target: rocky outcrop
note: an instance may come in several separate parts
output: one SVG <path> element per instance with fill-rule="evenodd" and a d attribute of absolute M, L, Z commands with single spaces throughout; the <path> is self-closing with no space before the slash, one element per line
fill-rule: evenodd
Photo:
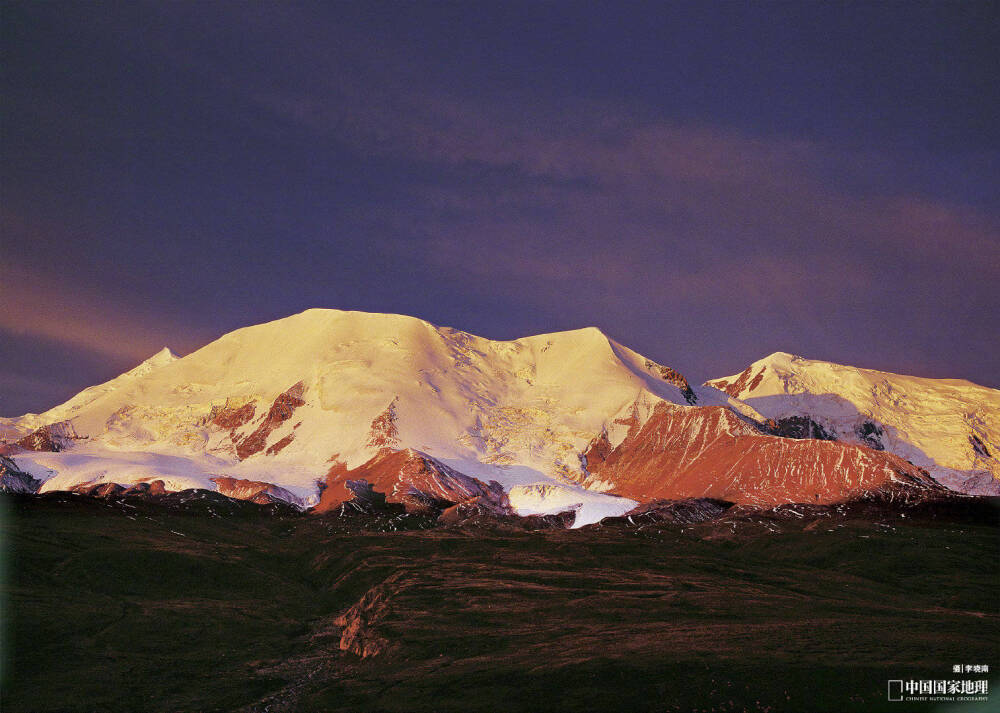
<path fill-rule="evenodd" d="M 991 453 L 981 438 L 976 434 L 972 434 L 968 437 L 975 453 L 981 457 L 986 458 L 992 457 Z"/>
<path fill-rule="evenodd" d="M 262 505 L 269 505 L 277 503 L 301 507 L 300 499 L 285 489 L 270 483 L 225 477 L 213 477 L 212 481 L 216 486 L 218 494 L 228 499 L 246 501 Z M 150 478 L 131 484 L 124 484 L 113 482 L 84 483 L 70 488 L 71 492 L 98 498 L 140 497 L 147 498 L 156 498 L 169 495 L 180 497 L 205 491 L 190 489 L 175 491 L 168 490 L 163 479 Z"/>
<path fill-rule="evenodd" d="M 720 516 L 734 505 L 730 502 L 707 498 L 695 498 L 683 500 L 658 500 L 641 504 L 621 517 L 606 518 L 599 524 L 603 526 L 623 525 L 637 527 L 653 524 L 668 523 L 691 524 L 711 520 Z"/>
<path fill-rule="evenodd" d="M 491 529 L 527 531 L 571 528 L 577 515 L 574 510 L 548 515 L 519 515 L 511 506 L 502 488 L 495 484 L 489 485 L 487 493 L 455 502 L 424 493 L 416 494 L 412 491 L 391 501 L 366 480 L 346 480 L 343 485 L 352 497 L 331 507 L 317 508 L 312 512 L 321 512 L 328 520 L 330 527 L 343 532 L 422 530 L 439 527 L 466 529 Z M 462 496 L 453 491 L 453 498 Z"/>
<path fill-rule="evenodd" d="M 976 473 L 965 478 L 954 488 L 959 492 L 970 495 L 985 496 L 1000 496 L 1000 482 L 988 473 Z"/>
<path fill-rule="evenodd" d="M 512 517 L 514 511 L 508 506 L 489 498 L 477 497 L 449 506 L 441 512 L 438 518 L 438 524 L 449 526 L 463 525 L 486 521 L 495 522 Z"/>
<path fill-rule="evenodd" d="M 264 454 L 270 456 L 275 455 L 289 445 L 294 441 L 294 434 L 289 434 L 267 448 Z"/>
<path fill-rule="evenodd" d="M 256 429 L 236 445 L 236 454 L 241 461 L 266 449 L 268 438 L 272 432 L 293 416 L 296 408 L 305 404 L 302 397 L 304 393 L 304 384 L 300 381 L 278 396 L 274 401 L 264 419 Z"/>
<path fill-rule="evenodd" d="M 647 358 L 645 364 L 647 369 L 657 374 L 665 381 L 679 388 L 684 396 L 688 404 L 697 404 L 697 397 L 684 376 L 671 367 L 659 364 Z"/>
<path fill-rule="evenodd" d="M 14 442 L 16 446 L 25 450 L 43 452 L 58 452 L 64 449 L 70 440 L 76 437 L 75 431 L 67 421 L 43 426 Z"/>
<path fill-rule="evenodd" d="M 539 515 L 519 515 L 507 504 L 485 497 L 477 497 L 454 505 L 444 510 L 438 518 L 438 524 L 449 527 L 470 528 L 476 529 L 489 528 L 509 529 L 531 531 L 538 530 L 567 529 L 573 527 L 576 517 L 576 511 L 572 509 L 555 514 Z"/>
<path fill-rule="evenodd" d="M 884 432 L 883 427 L 870 420 L 864 420 L 855 430 L 855 434 L 862 443 L 876 450 L 885 450 L 885 446 L 883 442 Z"/>
<path fill-rule="evenodd" d="M 175 512 L 207 517 L 258 517 L 263 516 L 296 517 L 301 516 L 301 509 L 283 501 L 258 502 L 231 498 L 213 490 L 191 488 L 174 491 L 166 489 L 165 482 L 157 478 L 125 486 L 114 482 L 80 484 L 68 490 L 56 490 L 42 493 L 18 494 L 12 497 L 26 498 L 22 502 L 37 503 L 40 508 L 49 503 L 71 503 L 75 506 L 86 507 L 97 505 L 115 508 L 130 515 L 142 514 L 147 515 Z"/>
<path fill-rule="evenodd" d="M 366 658 L 382 654 L 390 648 L 389 641 L 380 635 L 376 628 L 377 623 L 387 614 L 391 598 L 402 585 L 404 571 L 401 570 L 392 575 L 380 584 L 368 590 L 360 600 L 335 620 L 335 625 L 342 627 L 339 648 L 352 653 L 362 658 Z"/>
<path fill-rule="evenodd" d="M 800 439 L 838 440 L 830 433 L 820 424 L 807 416 L 791 416 L 767 422 L 771 434 L 787 438 Z"/>
<path fill-rule="evenodd" d="M 442 509 L 451 503 L 439 503 L 437 507 L 422 506 L 414 509 L 410 503 L 387 503 L 385 494 L 377 491 L 366 480 L 353 480 L 345 482 L 345 487 L 350 491 L 353 497 L 323 511 L 319 516 L 325 519 L 328 530 L 332 532 L 354 533 L 361 532 L 390 532 L 431 529 L 437 525 L 436 520 Z"/>
<path fill-rule="evenodd" d="M 714 498 L 737 503 L 768 505 L 799 502 L 830 503 L 855 499 L 870 491 L 898 492 L 910 495 L 943 490 L 928 474 L 898 456 L 836 441 L 785 438 L 761 433 L 759 429 L 723 407 L 684 408 L 662 403 L 657 405 L 647 422 L 600 458 L 607 449 L 597 438 L 585 455 L 591 480 L 611 485 L 610 492 L 644 502 L 660 499 Z"/>
<path fill-rule="evenodd" d="M 253 403 L 247 403 L 240 406 L 231 406 L 227 403 L 225 406 L 213 408 L 209 418 L 210 423 L 222 429 L 230 430 L 239 428 L 250 422 L 254 417 L 256 408 Z"/>
<path fill-rule="evenodd" d="M 397 425 L 398 416 L 396 407 L 399 399 L 397 395 L 382 413 L 373 420 L 370 426 L 367 447 L 375 449 L 397 449 L 399 445 L 399 433 Z"/>
<path fill-rule="evenodd" d="M 0 454 L 0 492 L 29 494 L 37 492 L 41 485 L 41 481 L 34 478 L 29 474 L 21 470 L 11 458 Z"/>
<path fill-rule="evenodd" d="M 427 455 L 411 449 L 395 450 L 384 449 L 364 464 L 350 470 L 344 464 L 336 460 L 329 470 L 316 512 L 330 511 L 355 495 L 348 484 L 352 481 L 365 481 L 377 492 L 384 493 L 388 502 L 403 503 L 410 501 L 439 501 L 447 503 L 458 503 L 480 496 L 496 498 L 502 496 L 502 487 L 495 483 L 488 484 L 463 474 Z"/>
<path fill-rule="evenodd" d="M 72 487 L 71 491 L 79 494 L 102 498 L 111 498 L 123 496 L 160 496 L 165 495 L 169 492 L 166 488 L 164 481 L 159 479 L 153 479 L 148 481 L 139 482 L 131 485 L 125 485 L 113 482 L 99 483 L 85 483 Z"/>
<path fill-rule="evenodd" d="M 761 367 L 754 376 L 754 367 L 751 365 L 738 375 L 736 379 L 731 381 L 726 379 L 717 379 L 706 382 L 706 386 L 711 386 L 722 391 L 735 398 L 740 398 L 740 395 L 744 393 L 744 388 L 748 392 L 752 392 L 761 382 L 765 373 L 766 367 Z"/>
<path fill-rule="evenodd" d="M 260 504 L 267 504 L 279 501 L 296 505 L 302 504 L 299 498 L 287 490 L 271 483 L 221 476 L 210 478 L 216 486 L 219 492 L 228 497 L 241 500 L 246 500 Z"/>

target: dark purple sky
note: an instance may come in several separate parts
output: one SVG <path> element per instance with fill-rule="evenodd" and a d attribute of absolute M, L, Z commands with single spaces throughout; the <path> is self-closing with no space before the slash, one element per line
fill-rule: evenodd
<path fill-rule="evenodd" d="M 405 313 L 496 339 L 591 325 L 697 381 L 734 372 L 773 350 L 892 371 L 1000 385 L 1000 24 L 996 3 L 618 3 L 313 3 L 2 4 L 2 216 L 0 242 L 0 415 L 42 410 L 124 370 L 166 345 L 182 355 L 235 328 L 318 306 Z"/>

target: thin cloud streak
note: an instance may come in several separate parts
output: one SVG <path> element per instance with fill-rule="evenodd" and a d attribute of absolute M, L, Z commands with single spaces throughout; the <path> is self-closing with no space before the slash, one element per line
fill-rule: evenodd
<path fill-rule="evenodd" d="M 499 108 L 492 117 L 481 106 L 416 91 L 390 101 L 375 94 L 362 104 L 326 103 L 320 98 L 279 99 L 257 93 L 254 98 L 269 110 L 326 138 L 349 142 L 360 152 L 459 168 L 488 167 L 511 174 L 509 193 L 479 192 L 474 184 L 427 188 L 431 200 L 479 219 L 490 210 L 504 207 L 512 220 L 543 203 L 551 214 L 559 205 L 564 211 L 560 228 L 571 228 L 579 221 L 593 227 L 594 208 L 604 203 L 617 221 L 674 214 L 688 218 L 683 232 L 662 235 L 669 242 L 688 240 L 731 242 L 732 238 L 721 233 L 741 232 L 749 239 L 770 239 L 772 252 L 804 246 L 811 252 L 846 252 L 837 248 L 888 250 L 904 260 L 927 259 L 972 269 L 985 278 L 1000 278 L 1000 229 L 995 218 L 969 207 L 915 195 L 879 193 L 859 196 L 835 188 L 826 172 L 829 165 L 851 165 L 861 177 L 888 161 L 870 151 L 845 160 L 842 149 L 807 141 L 748 137 L 736 132 L 616 116 L 610 107 L 592 107 L 594 120 L 572 106 L 563 108 L 575 118 L 569 127 L 553 123 L 549 111 L 527 112 L 516 121 Z M 383 105 L 404 105 L 408 121 L 399 122 Z M 614 235 L 613 226 L 597 222 L 607 235 Z M 956 244 L 978 257 L 973 261 Z"/>
<path fill-rule="evenodd" d="M 22 265 L 8 266 L 8 271 L 0 285 L 0 301 L 5 306 L 0 312 L 0 328 L 15 335 L 29 335 L 63 343 L 69 348 L 82 349 L 118 360 L 129 360 L 139 363 L 171 343 L 188 343 L 200 331 L 187 325 L 171 324 L 159 314 L 150 314 L 132 305 L 123 305 L 104 296 L 95 288 L 67 284 L 64 278 L 42 273 Z"/>

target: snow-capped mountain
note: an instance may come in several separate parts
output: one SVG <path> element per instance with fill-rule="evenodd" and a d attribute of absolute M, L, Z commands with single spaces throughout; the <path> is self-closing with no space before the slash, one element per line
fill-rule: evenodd
<path fill-rule="evenodd" d="M 690 387 L 680 374 L 643 358 L 593 328 L 507 341 L 493 341 L 405 316 L 316 309 L 265 324 L 234 331 L 180 360 L 165 349 L 117 379 L 88 389 L 47 412 L 11 420 L 24 450 L 15 457 L 19 465 L 43 481 L 42 491 L 71 488 L 84 483 L 162 480 L 168 489 L 218 488 L 218 477 L 273 483 L 309 504 L 317 500 L 317 481 L 326 479 L 333 463 L 349 471 L 368 463 L 383 449 L 409 449 L 432 457 L 442 468 L 506 487 L 554 482 L 577 490 L 597 516 L 629 508 L 630 501 L 588 493 L 573 483 L 582 479 L 579 454 L 609 419 L 638 401 L 687 405 L 695 400 L 724 405 L 732 400 L 711 388 Z"/>
<path fill-rule="evenodd" d="M 107 484 L 168 491 L 201 488 L 263 502 L 281 500 L 331 511 L 367 488 L 407 507 L 440 507 L 462 502 L 531 516 L 575 510 L 577 526 L 629 511 L 639 500 L 708 496 L 749 503 L 831 502 L 872 493 L 891 496 L 941 487 L 903 458 L 861 444 L 788 439 L 752 405 L 710 386 L 692 386 L 672 368 L 652 362 L 592 328 L 497 342 L 407 316 L 310 309 L 282 320 L 234 331 L 181 359 L 165 349 L 118 378 L 88 389 L 50 411 L 4 420 L 8 479 L 22 489 L 37 481 L 42 492 L 74 489 L 88 492 Z M 992 449 L 995 438 L 987 432 L 982 447 Z"/>
<path fill-rule="evenodd" d="M 831 438 L 893 453 L 928 471 L 939 482 L 965 493 L 1000 495 L 1000 403 L 1000 391 L 962 380 L 919 378 L 819 361 L 779 352 L 753 363 L 739 374 L 705 382 L 748 404 L 783 430 L 808 430 L 813 437 Z"/>

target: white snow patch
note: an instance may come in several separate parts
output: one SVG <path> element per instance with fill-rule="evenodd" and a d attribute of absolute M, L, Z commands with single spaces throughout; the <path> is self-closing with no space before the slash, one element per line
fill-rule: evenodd
<path fill-rule="evenodd" d="M 531 484 L 512 487 L 508 493 L 511 505 L 517 513 L 522 516 L 556 514 L 570 510 L 576 511 L 576 518 L 572 527 L 576 528 L 595 523 L 606 517 L 614 517 L 624 515 L 638 504 L 634 501 L 626 498 L 598 493 L 572 486 L 548 483 Z"/>

